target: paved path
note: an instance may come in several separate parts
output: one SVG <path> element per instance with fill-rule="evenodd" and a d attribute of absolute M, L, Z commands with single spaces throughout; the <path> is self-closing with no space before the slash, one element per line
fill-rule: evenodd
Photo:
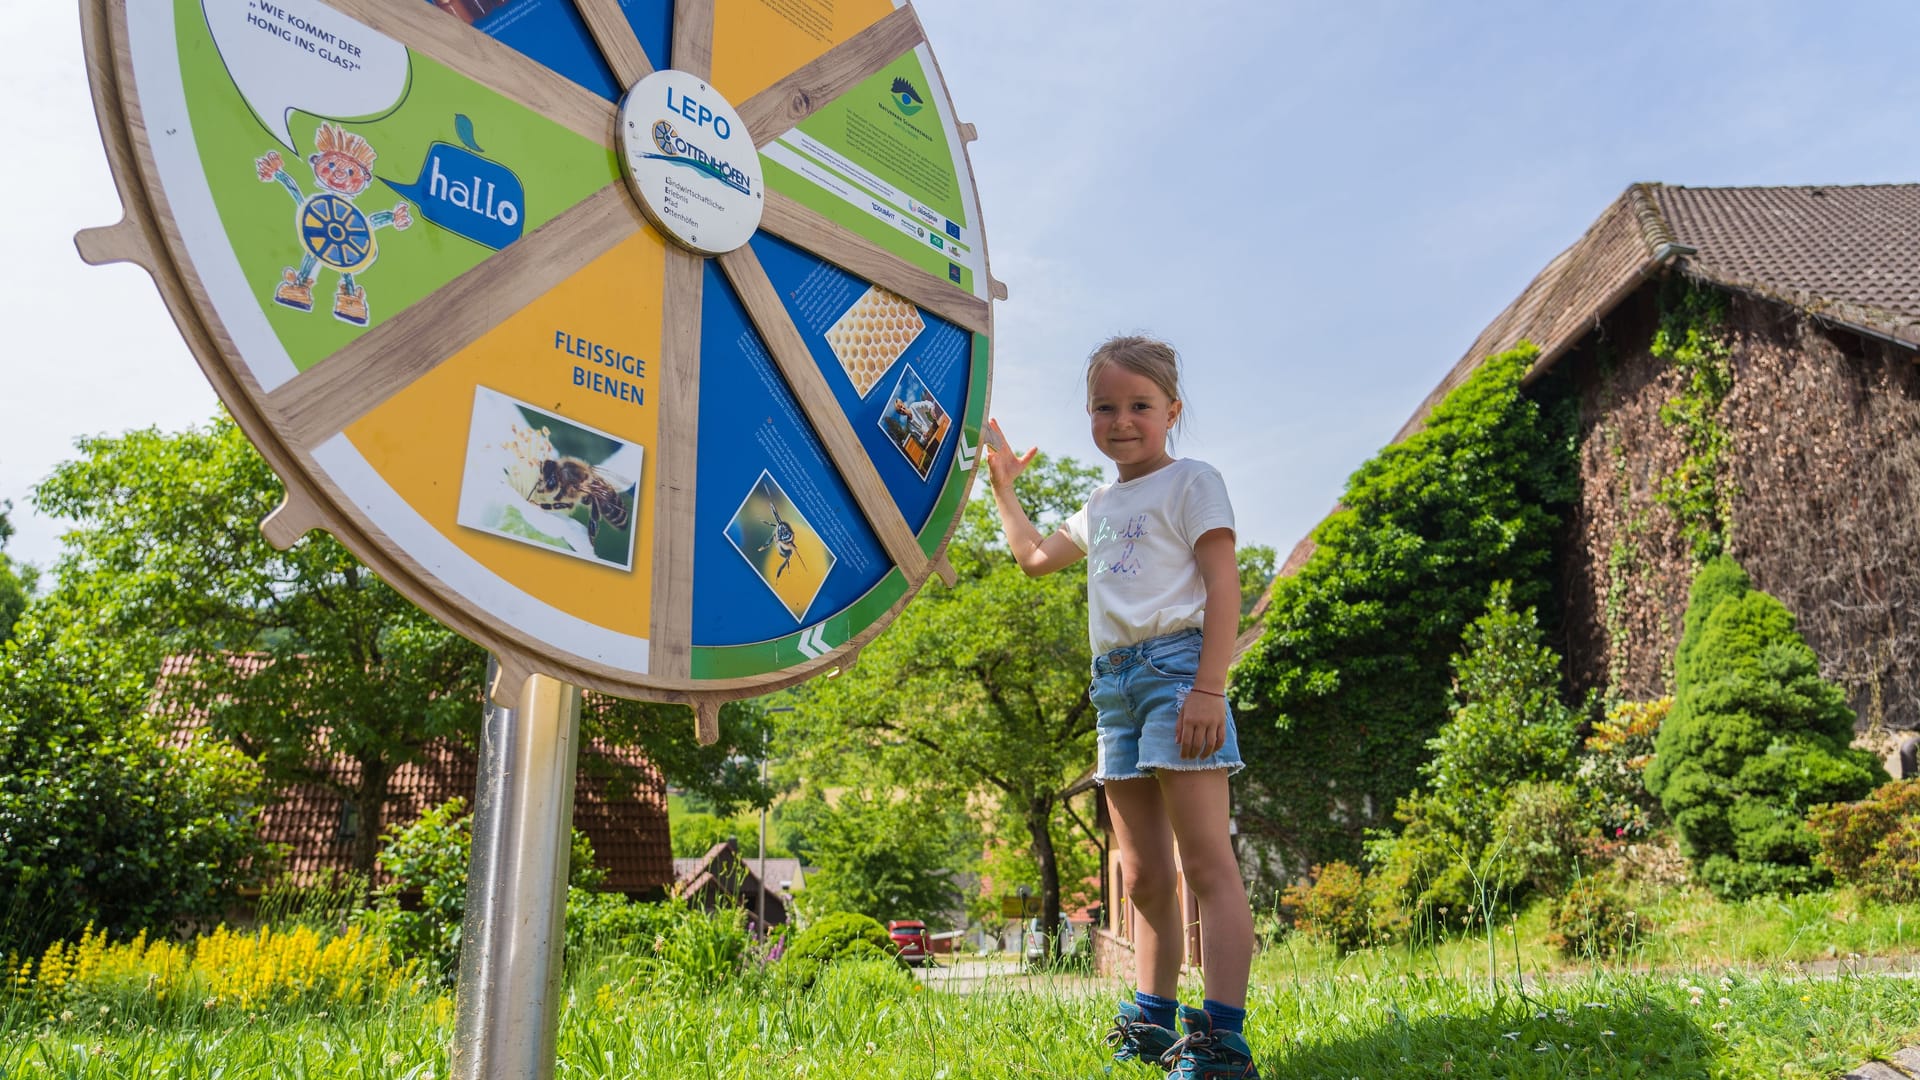
<path fill-rule="evenodd" d="M 943 959 L 938 965 L 918 969 L 918 977 L 929 987 L 956 993 L 1031 991 L 1045 991 L 1067 996 L 1111 996 L 1120 994 L 1124 988 L 1121 981 L 1085 975 L 1054 973 L 1023 974 L 1018 962 L 1004 960 L 961 957 L 949 960 Z"/>
<path fill-rule="evenodd" d="M 1895 1052 L 1890 1061 L 1873 1061 L 1846 1075 L 1841 1080 L 1915 1080 L 1920 1077 L 1920 1047 L 1907 1047 Z"/>

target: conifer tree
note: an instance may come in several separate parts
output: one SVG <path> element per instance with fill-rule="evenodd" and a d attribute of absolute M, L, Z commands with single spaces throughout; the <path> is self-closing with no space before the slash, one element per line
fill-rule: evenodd
<path fill-rule="evenodd" d="M 1674 705 L 1658 736 L 1655 760 L 1646 771 L 1646 783 L 1678 827 L 1682 847 L 1706 885 L 1728 898 L 1801 891 L 1825 883 L 1827 874 L 1813 862 L 1819 845 L 1805 818 L 1814 805 L 1862 798 L 1885 775 L 1870 753 L 1849 748 L 1855 718 L 1840 688 L 1819 677 L 1817 656 L 1797 631 L 1794 617 L 1777 598 L 1757 589 L 1735 560 L 1723 555 L 1703 564 L 1692 587 L 1676 659 Z"/>

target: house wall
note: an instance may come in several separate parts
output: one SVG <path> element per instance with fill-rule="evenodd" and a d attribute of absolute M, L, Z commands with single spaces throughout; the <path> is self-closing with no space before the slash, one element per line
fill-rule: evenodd
<path fill-rule="evenodd" d="M 1729 470 L 1737 490 L 1731 501 L 1729 547 L 1756 582 L 1793 610 L 1827 677 L 1846 689 L 1861 731 L 1920 729 L 1920 359 L 1910 350 L 1821 324 L 1786 305 L 1733 294 L 1727 318 L 1733 380 L 1719 417 L 1731 439 Z M 1691 557 L 1674 516 L 1656 498 L 1660 483 L 1685 456 L 1679 438 L 1660 418 L 1660 407 L 1681 389 L 1680 377 L 1649 349 L 1657 323 L 1656 285 L 1638 291 L 1561 362 L 1579 398 L 1581 499 L 1561 538 L 1561 599 L 1569 678 L 1578 689 L 1611 685 L 1620 696 L 1643 700 L 1670 692 L 1672 664 L 1692 574 Z"/>

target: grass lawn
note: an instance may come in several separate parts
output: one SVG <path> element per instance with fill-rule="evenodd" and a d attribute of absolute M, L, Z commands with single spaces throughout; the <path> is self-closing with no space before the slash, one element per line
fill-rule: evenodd
<path fill-rule="evenodd" d="M 1598 974 L 1525 993 L 1442 976 L 1374 978 L 1359 969 L 1339 978 L 1262 981 L 1253 994 L 1249 1033 L 1269 1077 L 1829 1077 L 1920 1035 L 1920 997 L 1911 981 L 1880 976 L 1808 981 L 1771 974 L 1664 976 Z M 958 995 L 926 990 L 905 973 L 882 966 L 848 965 L 803 995 L 785 994 L 764 982 L 687 995 L 630 984 L 614 960 L 574 980 L 560 1035 L 560 1077 L 922 1078 L 1102 1076 L 1107 1001 L 1049 993 L 1043 983 L 1022 990 Z M 407 997 L 364 1009 L 239 1013 L 213 1008 L 155 1017 L 134 1012 L 7 1017 L 0 1043 L 0 1074 L 12 1077 L 295 1078 L 444 1076 L 451 1019 L 446 997 Z"/>
<path fill-rule="evenodd" d="M 1920 985 L 1888 974 L 1806 978 L 1793 963 L 1855 953 L 1893 959 L 1920 951 L 1911 928 L 1920 910 L 1856 904 L 1841 895 L 1725 906 L 1691 893 L 1647 905 L 1667 933 L 1615 966 L 1571 964 L 1518 942 L 1532 936 L 1532 915 L 1510 923 L 1488 941 L 1464 939 L 1427 949 L 1391 947 L 1342 956 L 1296 937 L 1282 941 L 1257 958 L 1248 1030 L 1267 1077 L 1831 1077 L 1920 1039 Z M 811 990 L 793 991 L 775 968 L 754 969 L 724 986 L 700 986 L 623 955 L 605 954 L 571 964 L 560 1034 L 561 1077 L 917 1078 L 1099 1077 L 1108 1064 L 1100 1038 L 1123 982 L 1089 997 L 1085 978 L 995 978 L 974 993 L 941 993 L 887 963 L 833 965 Z M 359 1004 L 238 1003 L 183 994 L 157 1001 L 132 978 L 109 990 L 15 997 L 0 1009 L 0 1077 L 444 1078 L 453 1016 L 450 996 L 411 982 Z M 1159 1073 L 1138 1067 L 1113 1073 L 1149 1079 Z"/>

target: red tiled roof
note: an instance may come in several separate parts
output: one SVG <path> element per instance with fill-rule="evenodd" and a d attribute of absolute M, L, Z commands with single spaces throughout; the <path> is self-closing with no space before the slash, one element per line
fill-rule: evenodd
<path fill-rule="evenodd" d="M 648 892 L 674 882 L 664 776 L 640 752 L 595 739 L 584 744 L 576 782 L 574 826 L 590 837 L 598 865 L 609 872 L 605 888 L 628 893 Z M 284 872 L 298 881 L 324 879 L 351 869 L 351 842 L 340 834 L 346 802 L 335 786 L 302 782 L 277 791 L 263 810 L 259 828 L 264 840 L 289 846 Z M 428 744 L 420 760 L 398 767 L 390 778 L 382 827 L 410 824 L 425 811 L 458 796 L 472 802 L 478 785 L 477 754 L 453 740 L 441 739 Z M 156 711 L 164 711 L 168 681 L 185 675 L 192 665 L 188 657 L 168 657 L 153 690 Z M 346 755 L 333 755 L 324 766 L 338 789 L 350 788 L 359 779 L 359 765 Z M 205 717 L 187 715 L 174 728 L 176 742 L 195 738 Z M 256 671 L 267 661 L 261 656 L 232 657 L 243 670 Z M 596 758 L 616 768 L 594 767 L 586 758 Z M 625 777 L 618 784 L 608 777 L 617 773 Z"/>
<path fill-rule="evenodd" d="M 595 739 L 583 748 L 583 755 L 593 755 L 639 770 L 617 798 L 608 793 L 609 781 L 585 766 L 578 771 L 573 824 L 591 840 L 598 865 L 609 873 L 605 888 L 623 892 L 647 892 L 673 882 L 664 779 L 637 751 L 610 747 Z M 306 782 L 279 791 L 262 812 L 259 828 L 264 839 L 291 847 L 284 870 L 297 880 L 323 879 L 350 869 L 350 843 L 340 832 L 346 802 L 336 789 Z M 385 827 L 409 824 L 429 809 L 456 797 L 473 800 L 478 778 L 476 752 L 447 739 L 430 743 L 421 759 L 394 770 L 383 812 Z M 344 787 L 358 779 L 358 765 L 341 755 L 329 762 L 329 774 Z"/>

